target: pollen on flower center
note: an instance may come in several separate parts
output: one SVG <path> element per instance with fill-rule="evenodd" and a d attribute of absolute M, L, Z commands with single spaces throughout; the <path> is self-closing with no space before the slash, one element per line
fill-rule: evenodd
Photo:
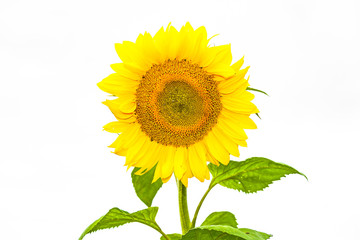
<path fill-rule="evenodd" d="M 220 95 L 215 81 L 212 75 L 208 73 L 196 64 L 193 64 L 185 59 L 181 60 L 166 60 L 163 64 L 154 64 L 146 73 L 143 77 L 136 91 L 136 108 L 135 112 L 137 120 L 141 126 L 141 130 L 153 140 L 163 145 L 182 146 L 189 146 L 203 139 L 212 128 L 217 123 L 217 119 L 222 107 L 220 99 Z"/>

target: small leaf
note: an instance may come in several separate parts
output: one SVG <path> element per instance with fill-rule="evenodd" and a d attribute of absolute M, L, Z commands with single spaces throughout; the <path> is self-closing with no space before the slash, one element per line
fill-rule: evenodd
<path fill-rule="evenodd" d="M 222 212 L 214 212 L 209 215 L 201 225 L 201 226 L 208 225 L 223 225 L 230 226 L 236 228 L 237 226 L 236 218 L 235 217 L 232 213 L 225 211 Z"/>
<path fill-rule="evenodd" d="M 223 165 L 217 166 L 213 164 L 209 164 L 209 169 L 213 177 L 211 182 L 210 187 L 214 187 L 217 183 L 225 187 L 233 189 L 247 193 L 253 193 L 262 190 L 270 185 L 274 181 L 279 180 L 287 175 L 292 174 L 298 174 L 303 175 L 306 179 L 306 176 L 295 169 L 291 167 L 284 164 L 274 162 L 266 158 L 258 157 L 253 157 L 241 162 L 230 161 L 228 165 Z"/>
<path fill-rule="evenodd" d="M 167 235 L 170 239 L 171 240 L 180 240 L 182 239 L 182 235 L 180 234 L 174 233 L 176 234 L 167 234 Z M 162 240 L 166 240 L 164 236 L 163 237 L 162 235 L 160 239 Z"/>
<path fill-rule="evenodd" d="M 205 240 L 203 239 L 210 240 L 265 240 L 270 239 L 271 235 L 264 233 L 246 229 L 247 230 L 234 228 L 229 226 L 224 226 L 218 225 L 216 226 L 203 226 L 196 228 L 192 229 L 186 234 L 182 238 L 182 240 Z"/>
<path fill-rule="evenodd" d="M 154 168 L 147 172 L 142 175 L 138 175 L 135 173 L 141 169 L 139 168 L 134 168 L 134 169 L 131 174 L 133 185 L 136 193 L 140 200 L 145 203 L 148 207 L 151 207 L 152 202 L 158 191 L 162 186 L 163 182 L 159 178 L 156 182 L 152 183 L 154 175 L 155 170 L 155 166 Z"/>
<path fill-rule="evenodd" d="M 247 89 L 246 90 L 259 92 L 264 94 L 268 96 L 269 96 L 267 93 L 261 90 L 253 88 L 247 87 Z"/>
<path fill-rule="evenodd" d="M 159 228 L 157 224 L 156 225 L 155 218 L 159 207 L 150 207 L 150 208 L 138 211 L 133 213 L 129 213 L 123 210 L 117 208 L 113 208 L 105 215 L 97 220 L 88 227 L 82 234 L 79 239 L 79 240 L 83 239 L 85 235 L 103 229 L 107 229 L 117 227 L 123 225 L 127 223 L 136 222 L 142 223 L 151 227 L 158 231 Z"/>

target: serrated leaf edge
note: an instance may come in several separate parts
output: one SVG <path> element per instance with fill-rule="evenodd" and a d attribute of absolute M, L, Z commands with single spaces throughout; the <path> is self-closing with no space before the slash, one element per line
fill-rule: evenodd
<path fill-rule="evenodd" d="M 215 180 L 215 179 L 236 168 L 237 167 L 232 167 L 234 168 L 231 168 L 213 178 L 211 182 L 209 187 L 212 188 L 216 185 L 219 184 L 221 185 L 221 182 L 231 179 L 232 180 L 240 181 L 239 182 L 243 187 L 246 190 L 246 189 L 242 181 L 240 180 L 239 180 L 235 178 L 234 177 L 240 174 L 243 174 L 259 170 L 268 168 L 263 167 L 251 169 L 252 170 L 246 171 L 246 170 L 240 173 L 233 176 L 220 181 L 214 184 Z M 235 190 L 241 191 L 247 194 L 251 193 L 255 193 L 259 191 L 262 191 L 270 186 L 273 182 L 278 181 L 287 176 L 288 175 L 294 174 L 298 174 L 304 176 L 308 181 L 308 179 L 305 174 L 302 173 L 298 171 L 294 168 L 283 163 L 279 163 L 263 157 L 251 157 L 253 158 L 249 158 L 243 161 L 244 162 L 254 158 L 263 158 L 274 163 L 283 165 L 292 169 L 296 171 L 293 173 L 284 174 L 284 176 L 282 176 L 278 179 L 276 179 L 274 180 L 265 187 L 260 190 L 255 191 L 251 192 L 249 191 L 244 191 L 237 189 Z M 230 189 L 233 189 L 227 186 L 223 186 Z M 278 168 L 274 168 L 277 169 L 281 169 L 280 167 Z M 217 167 L 216 164 L 215 167 Z"/>
<path fill-rule="evenodd" d="M 153 220 L 147 220 L 145 221 L 145 216 L 144 219 L 144 220 L 139 220 L 137 219 L 133 216 L 130 215 L 134 214 L 135 214 L 141 211 L 148 210 L 146 209 L 140 210 L 136 212 L 132 213 L 130 213 L 128 212 L 115 207 L 109 210 L 108 213 L 98 219 L 88 226 L 85 230 L 81 235 L 79 239 L 80 240 L 82 240 L 87 234 L 91 234 L 100 230 L 116 228 L 123 225 L 134 222 L 138 222 L 148 226 L 160 232 L 161 230 L 157 223 Z M 88 233 L 87 231 L 90 227 L 94 228 L 111 210 L 116 209 L 117 209 L 124 212 L 125 213 L 129 214 L 129 215 L 125 217 L 128 217 L 134 220 L 123 224 L 119 224 L 118 226 L 114 226 L 107 228 L 102 229 L 90 230 Z M 112 218 L 108 220 L 105 220 L 105 223 L 111 222 L 112 221 L 120 219 L 118 218 Z M 155 217 L 158 211 L 158 207 L 150 207 L 147 209 L 156 209 L 155 213 Z M 153 226 L 149 223 L 147 222 L 150 222 L 156 226 L 156 227 Z M 144 214 L 142 212 L 141 214 L 144 216 Z"/>

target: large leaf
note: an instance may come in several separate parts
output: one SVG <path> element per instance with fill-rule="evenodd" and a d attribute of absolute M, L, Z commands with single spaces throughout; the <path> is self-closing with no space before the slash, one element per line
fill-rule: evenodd
<path fill-rule="evenodd" d="M 152 202 L 159 189 L 160 189 L 163 183 L 159 178 L 156 182 L 152 183 L 153 177 L 154 177 L 155 167 L 146 173 L 142 175 L 138 175 L 135 173 L 141 169 L 139 168 L 134 168 L 131 175 L 134 188 L 137 195 L 140 199 L 143 202 L 149 207 L 151 207 Z"/>
<path fill-rule="evenodd" d="M 111 209 L 108 213 L 97 220 L 88 227 L 82 234 L 79 239 L 79 240 L 83 239 L 85 235 L 102 229 L 107 229 L 117 227 L 123 225 L 127 223 L 136 222 L 142 223 L 151 227 L 159 231 L 159 228 L 155 221 L 155 218 L 159 207 L 150 207 L 150 208 L 131 213 L 115 208 Z"/>
<path fill-rule="evenodd" d="M 182 235 L 180 234 L 174 233 L 176 234 L 167 234 L 168 238 L 171 240 L 180 240 L 182 239 Z M 165 240 L 167 239 L 163 236 L 161 236 L 160 240 Z"/>
<path fill-rule="evenodd" d="M 211 182 L 210 187 L 213 187 L 217 184 L 233 189 L 245 192 L 246 193 L 251 193 L 256 192 L 262 190 L 270 185 L 273 181 L 279 180 L 287 175 L 292 174 L 298 174 L 303 175 L 306 179 L 306 176 L 295 169 L 291 167 L 284 164 L 274 162 L 266 158 L 258 157 L 254 157 L 241 162 L 230 161 L 228 165 L 223 165 L 217 166 L 213 164 L 209 164 L 209 169 L 213 177 Z"/>
<path fill-rule="evenodd" d="M 240 228 L 239 230 L 245 233 L 250 235 L 255 239 L 268 239 L 273 235 L 265 234 L 267 233 L 260 232 L 250 229 L 244 228 Z"/>
<path fill-rule="evenodd" d="M 232 213 L 225 211 L 222 212 L 214 212 L 209 215 L 201 225 L 201 226 L 210 225 L 223 225 L 230 226 L 236 228 L 237 226 L 236 218 L 235 217 Z"/>
<path fill-rule="evenodd" d="M 268 239 L 272 236 L 268 234 L 247 229 L 239 229 L 227 226 L 216 225 L 218 226 L 203 226 L 196 228 L 192 229 L 186 234 L 182 238 L 182 240 L 205 240 L 203 239 L 210 240 L 264 240 Z"/>

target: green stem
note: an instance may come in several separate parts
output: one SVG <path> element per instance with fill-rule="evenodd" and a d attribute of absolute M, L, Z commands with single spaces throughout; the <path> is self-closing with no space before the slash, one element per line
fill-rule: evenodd
<path fill-rule="evenodd" d="M 198 205 L 195 212 L 193 219 L 191 223 L 191 225 L 190 229 L 194 228 L 196 223 L 197 217 L 200 209 L 206 197 L 210 191 L 213 187 L 210 182 L 210 186 L 209 187 L 203 196 Z"/>
<path fill-rule="evenodd" d="M 178 192 L 179 208 L 180 216 L 180 220 L 182 229 L 182 233 L 183 235 L 187 233 L 189 229 L 190 225 L 190 219 L 188 210 L 187 197 L 187 190 L 180 180 L 177 180 Z"/>
<path fill-rule="evenodd" d="M 158 228 L 158 229 L 153 228 L 156 230 L 160 233 L 161 233 L 163 237 L 167 240 L 171 240 L 162 230 L 158 224 L 156 223 L 155 223 Z"/>

